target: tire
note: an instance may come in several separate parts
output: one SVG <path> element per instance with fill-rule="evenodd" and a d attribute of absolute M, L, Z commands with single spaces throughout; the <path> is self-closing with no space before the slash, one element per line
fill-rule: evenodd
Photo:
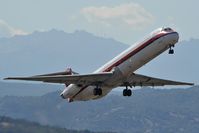
<path fill-rule="evenodd" d="M 170 49 L 169 52 L 169 54 L 174 54 L 174 50 L 172 49 Z"/>
<path fill-rule="evenodd" d="M 127 96 L 131 96 L 132 94 L 132 92 L 129 88 L 127 91 Z"/>
<path fill-rule="evenodd" d="M 127 89 L 124 89 L 123 92 L 123 96 L 127 96 Z"/>
<path fill-rule="evenodd" d="M 93 91 L 93 93 L 95 96 L 100 95 L 98 96 L 102 95 L 102 89 L 100 88 L 95 88 Z"/>
<path fill-rule="evenodd" d="M 98 94 L 99 96 L 102 95 L 102 89 L 100 87 L 98 90 Z"/>
<path fill-rule="evenodd" d="M 93 89 L 93 94 L 94 96 L 98 95 L 98 89 L 96 88 Z"/>

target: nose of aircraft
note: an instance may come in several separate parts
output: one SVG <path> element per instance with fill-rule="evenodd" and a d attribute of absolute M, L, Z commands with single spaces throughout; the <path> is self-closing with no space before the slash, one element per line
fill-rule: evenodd
<path fill-rule="evenodd" d="M 172 39 L 176 42 L 174 43 L 177 43 L 179 39 L 179 33 L 175 31 L 174 34 L 174 39 Z"/>
<path fill-rule="evenodd" d="M 59 95 L 64 99 L 66 99 L 64 96 L 63 92 Z"/>
<path fill-rule="evenodd" d="M 63 99 L 66 99 L 72 96 L 73 95 L 67 86 L 62 92 L 60 95 Z"/>
<path fill-rule="evenodd" d="M 63 99 L 67 99 L 67 93 L 68 95 L 67 90 L 66 88 L 65 88 L 60 95 Z"/>

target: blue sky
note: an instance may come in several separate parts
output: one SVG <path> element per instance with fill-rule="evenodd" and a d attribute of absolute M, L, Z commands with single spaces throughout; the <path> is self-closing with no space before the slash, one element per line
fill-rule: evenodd
<path fill-rule="evenodd" d="M 131 44 L 140 39 L 156 28 L 164 26 L 170 26 L 177 30 L 180 34 L 181 40 L 187 40 L 191 38 L 199 38 L 199 31 L 197 27 L 199 21 L 198 6 L 199 2 L 195 0 L 184 1 L 176 0 L 168 0 L 164 1 L 156 0 L 147 1 L 143 0 L 136 1 L 128 0 L 73 0 L 58 0 L 60 1 L 52 0 L 0 0 L 0 37 L 9 37 L 18 34 L 29 34 L 37 30 L 44 31 L 54 29 L 64 30 L 66 32 L 73 32 L 76 30 L 84 30 L 95 34 L 96 35 L 113 38 L 124 43 Z"/>

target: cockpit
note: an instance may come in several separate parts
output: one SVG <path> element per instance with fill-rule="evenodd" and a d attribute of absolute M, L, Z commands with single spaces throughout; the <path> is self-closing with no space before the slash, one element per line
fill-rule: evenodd
<path fill-rule="evenodd" d="M 161 32 L 173 32 L 174 30 L 169 27 L 162 27 L 164 28 L 159 28 L 153 31 L 153 33 L 152 31 L 150 35 L 154 36 L 155 35 L 159 34 Z"/>
<path fill-rule="evenodd" d="M 165 28 L 162 28 L 162 32 L 163 31 L 169 32 L 174 30 L 168 27 Z"/>

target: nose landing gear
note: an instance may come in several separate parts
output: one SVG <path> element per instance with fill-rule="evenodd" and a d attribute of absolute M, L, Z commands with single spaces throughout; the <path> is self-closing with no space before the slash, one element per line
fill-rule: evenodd
<path fill-rule="evenodd" d="M 174 45 L 170 45 L 169 48 L 169 54 L 174 54 L 174 48 L 173 50 Z"/>

